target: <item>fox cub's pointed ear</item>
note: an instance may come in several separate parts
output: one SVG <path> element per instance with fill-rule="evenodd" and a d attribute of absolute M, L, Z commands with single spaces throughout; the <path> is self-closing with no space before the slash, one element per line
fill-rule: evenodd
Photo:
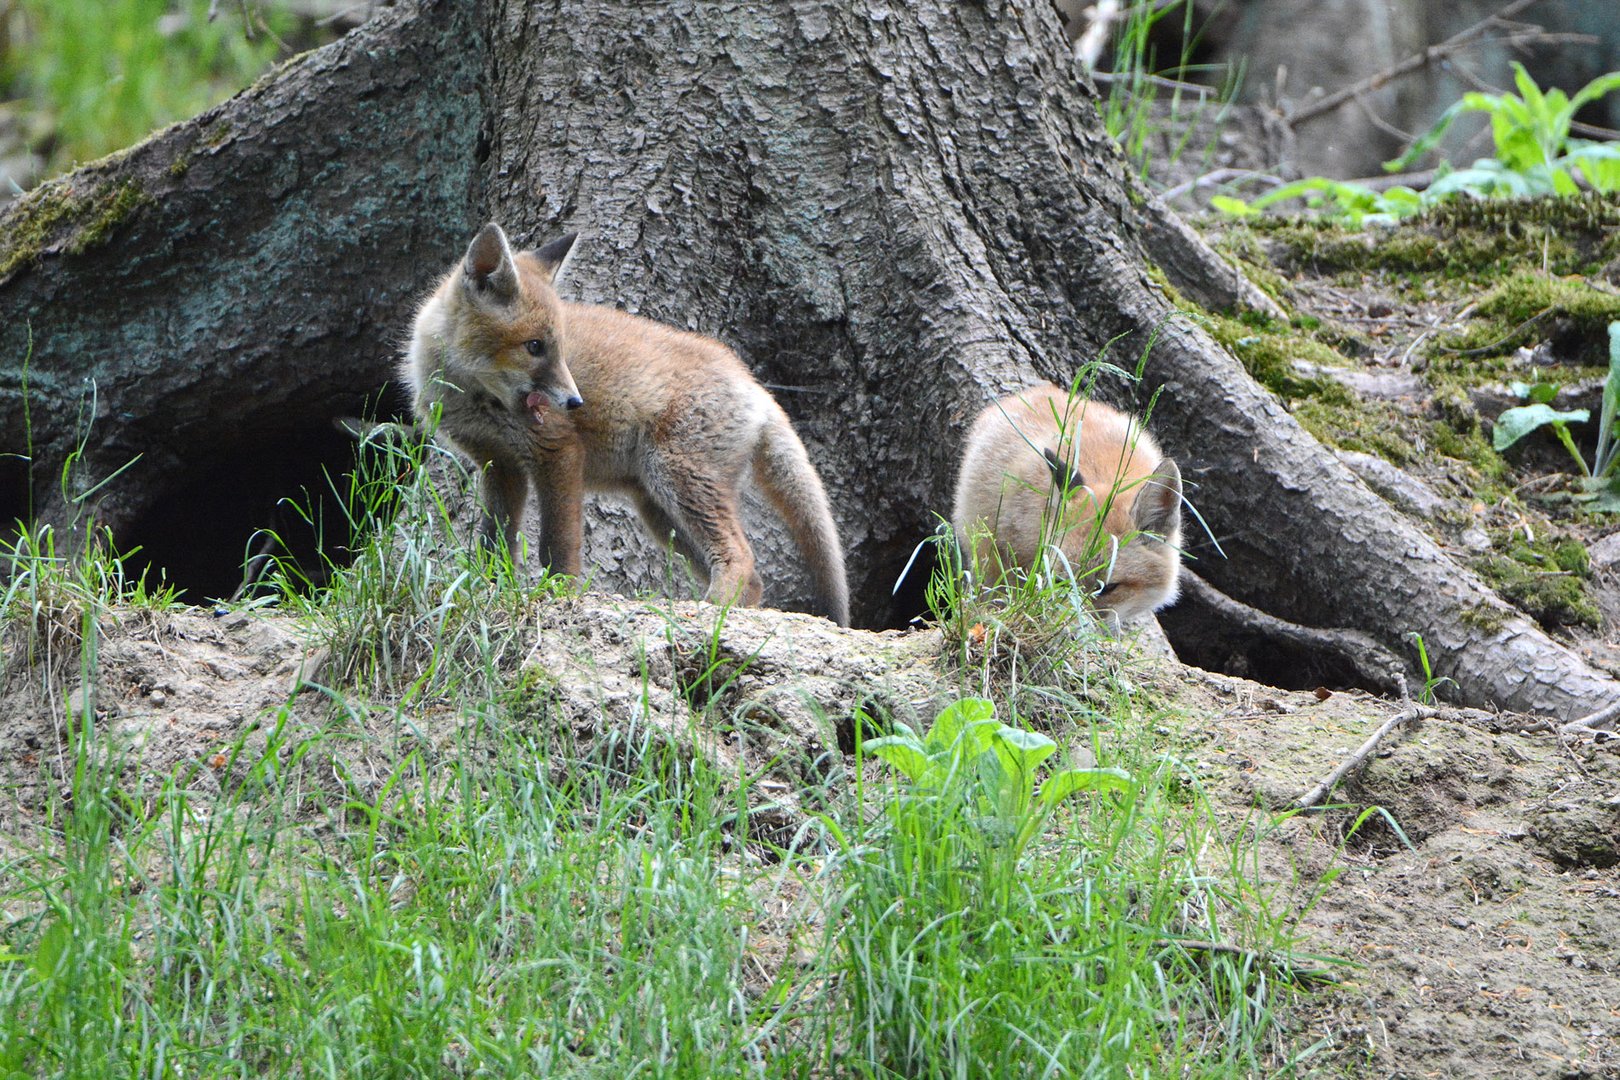
<path fill-rule="evenodd" d="M 1169 539 L 1179 534 L 1181 514 L 1182 484 L 1179 469 L 1173 460 L 1165 459 L 1156 468 L 1154 474 L 1142 482 L 1138 489 L 1132 510 L 1133 523 L 1137 531 L 1155 534 Z"/>
<path fill-rule="evenodd" d="M 548 282 L 554 283 L 561 277 L 569 263 L 578 237 L 578 233 L 570 233 L 541 247 L 533 253 Z"/>
<path fill-rule="evenodd" d="M 1061 459 L 1055 450 L 1049 447 L 1043 449 L 1042 453 L 1052 474 L 1054 486 L 1061 492 L 1070 493 L 1078 492 L 1086 486 L 1082 475 L 1077 468 Z"/>
<path fill-rule="evenodd" d="M 463 285 L 476 296 L 503 304 L 509 303 L 518 293 L 518 278 L 511 250 L 506 237 L 499 225 L 491 221 L 479 232 L 470 245 L 463 263 L 464 272 Z"/>

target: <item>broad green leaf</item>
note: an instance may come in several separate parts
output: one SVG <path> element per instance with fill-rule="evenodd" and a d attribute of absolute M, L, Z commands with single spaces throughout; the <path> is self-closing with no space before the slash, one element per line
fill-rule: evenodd
<path fill-rule="evenodd" d="M 1574 113 L 1587 103 L 1602 97 L 1615 90 L 1620 89 L 1620 70 L 1597 77 L 1574 94 L 1569 103 L 1570 112 Z"/>
<path fill-rule="evenodd" d="M 987 751 L 978 755 L 974 763 L 979 782 L 979 792 L 986 808 L 997 816 L 1006 817 L 1015 816 L 1019 811 L 1019 777 L 1016 772 L 1009 773 L 1007 763 L 996 753 Z"/>
<path fill-rule="evenodd" d="M 1515 380 L 1509 383 L 1509 388 L 1512 393 L 1533 403 L 1548 403 L 1554 400 L 1561 385 L 1543 381 L 1539 381 L 1533 384 Z"/>
<path fill-rule="evenodd" d="M 1044 735 L 1003 725 L 993 734 L 994 755 L 999 761 L 1003 776 L 1002 787 L 1000 791 L 1000 810 L 1003 814 L 1016 815 L 1024 811 L 1035 784 L 1035 773 L 1039 762 L 1056 751 L 1056 744 Z"/>
<path fill-rule="evenodd" d="M 1039 800 L 1042 807 L 1049 808 L 1070 795 L 1080 791 L 1097 790 L 1107 791 L 1111 790 L 1120 791 L 1129 790 L 1132 780 L 1128 773 L 1119 768 L 1095 768 L 1091 769 L 1068 769 L 1048 778 L 1042 785 Z"/>
<path fill-rule="evenodd" d="M 866 751 L 898 769 L 911 781 L 916 782 L 924 778 L 932 765 L 931 760 L 920 744 L 912 740 L 890 736 L 865 741 L 863 745 Z"/>
<path fill-rule="evenodd" d="M 1026 761 L 1032 766 L 1044 759 L 1056 750 L 1056 742 L 1041 733 L 1021 729 L 1006 725 L 1002 725 L 994 732 L 993 737 L 997 743 L 1007 747 L 1018 756 L 1020 761 Z"/>
<path fill-rule="evenodd" d="M 1511 64 L 1513 69 L 1515 85 L 1519 92 L 1520 98 L 1532 117 L 1543 103 L 1543 95 L 1539 87 L 1528 73 L 1523 64 L 1514 60 Z"/>
<path fill-rule="evenodd" d="M 1561 197 L 1569 197 L 1579 194 L 1580 188 L 1565 170 L 1554 168 L 1550 170 L 1554 192 Z"/>
<path fill-rule="evenodd" d="M 1576 496 L 1584 509 L 1597 512 L 1620 513 L 1620 491 L 1610 488 L 1605 490 Z"/>
<path fill-rule="evenodd" d="M 924 740 L 928 749 L 939 750 L 952 749 L 965 732 L 994 718 L 994 704 L 985 698 L 963 698 L 946 706 L 935 720 Z M 964 748 L 970 753 L 977 753 L 976 749 Z"/>
<path fill-rule="evenodd" d="M 1561 424 L 1569 422 L 1585 422 L 1589 417 L 1589 411 L 1584 409 L 1560 412 L 1543 403 L 1539 403 L 1505 410 L 1497 419 L 1493 435 L 1493 447 L 1499 451 L 1505 450 L 1530 433 L 1548 424 Z"/>
<path fill-rule="evenodd" d="M 1600 143 L 1577 140 L 1572 140 L 1570 153 L 1560 160 L 1568 168 L 1579 168 L 1587 183 L 1600 192 L 1620 192 L 1620 144 Z"/>

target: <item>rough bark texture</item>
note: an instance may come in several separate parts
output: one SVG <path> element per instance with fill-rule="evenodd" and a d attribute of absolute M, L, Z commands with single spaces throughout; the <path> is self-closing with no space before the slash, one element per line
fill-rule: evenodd
<path fill-rule="evenodd" d="M 294 61 L 215 109 L 22 197 L 0 222 L 0 521 L 33 513 L 61 525 L 90 509 L 127 544 L 143 544 L 180 575 L 210 561 L 199 549 L 223 546 L 240 554 L 253 528 L 270 525 L 277 498 L 324 488 L 320 462 L 338 466 L 353 452 L 328 418 L 358 412 L 388 378 L 418 292 L 462 247 L 475 217 L 483 39 L 469 4 L 444 2 L 415 13 L 388 11 L 364 31 Z M 128 469 L 81 507 L 67 501 L 127 465 Z M 85 450 L 66 485 L 61 470 L 82 438 Z M 207 595 L 229 595 L 234 583 L 227 573 Z"/>
<path fill-rule="evenodd" d="M 51 442 L 35 469 L 60 461 L 75 386 L 95 373 L 107 413 L 92 460 L 103 469 L 142 451 L 141 471 L 194 468 L 190 446 L 156 462 L 179 435 L 202 431 L 219 443 L 279 424 L 290 439 L 381 380 L 414 291 L 447 266 L 479 217 L 496 217 L 523 244 L 577 229 L 584 237 L 562 291 L 719 336 L 736 347 L 792 414 L 832 496 L 848 552 L 857 621 L 880 619 L 896 572 L 948 502 L 963 423 L 988 400 L 1043 377 L 1064 383 L 1100 352 L 1129 367 L 1152 339 L 1144 385 L 1104 380 L 1100 394 L 1126 403 L 1162 386 L 1153 422 L 1228 556 L 1194 544 L 1203 575 L 1224 591 L 1297 624 L 1360 627 L 1399 651 L 1414 628 L 1466 700 L 1564 714 L 1591 711 L 1620 690 L 1511 611 L 1318 445 L 1233 359 L 1172 308 L 1150 278 L 1143 209 L 1160 262 L 1179 282 L 1210 261 L 1191 239 L 1129 181 L 1044 0 L 890 5 L 882 1 L 621 4 L 592 0 L 492 0 L 478 7 L 437 2 L 373 25 L 223 108 L 100 169 L 101 184 L 136 175 L 156 201 L 135 211 L 107 244 L 81 256 L 49 251 L 0 287 L 0 303 L 34 315 L 34 382 L 50 374 Z M 664 587 L 663 564 L 624 513 L 598 513 L 585 552 L 601 583 L 623 589 Z M 766 520 L 755 529 L 770 603 L 797 607 L 806 597 L 795 554 Z M 0 423 L 18 416 L 16 370 L 0 382 Z M 151 511 L 111 498 L 105 511 L 117 523 Z M 8 365 L 23 352 L 11 325 L 0 340 Z M 1240 286 L 1213 275 L 1204 289 L 1242 299 Z M 179 178 L 156 179 L 187 154 L 194 160 Z M 198 153 L 221 122 L 228 135 L 212 152 Z"/>

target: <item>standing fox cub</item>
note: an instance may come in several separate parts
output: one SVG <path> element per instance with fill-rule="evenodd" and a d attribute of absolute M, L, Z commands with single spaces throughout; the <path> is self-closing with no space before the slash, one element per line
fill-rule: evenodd
<path fill-rule="evenodd" d="M 954 501 L 953 525 L 964 546 L 988 534 L 1003 565 L 1033 569 L 1043 545 L 1051 544 L 1067 559 L 1075 577 L 1096 571 L 1093 604 L 1111 625 L 1145 614 L 1171 603 L 1177 594 L 1182 489 L 1179 469 L 1131 417 L 1099 402 L 1082 399 L 1046 382 L 992 404 L 979 414 L 968 433 Z"/>
<path fill-rule="evenodd" d="M 810 567 L 822 613 L 847 626 L 848 598 L 842 551 L 823 486 L 786 414 L 731 350 L 717 341 L 604 307 L 561 301 L 553 286 L 574 245 L 574 234 L 531 252 L 514 253 L 498 224 L 487 224 L 418 312 L 403 369 L 420 419 L 440 413 L 440 430 L 483 470 L 483 542 L 512 550 L 532 482 L 542 517 L 540 557 L 554 572 L 581 573 L 582 501 L 586 489 L 627 495 L 654 537 L 674 540 L 678 549 L 709 575 L 708 600 L 759 605 L 764 588 L 738 514 L 741 484 L 749 471 L 787 524 Z"/>

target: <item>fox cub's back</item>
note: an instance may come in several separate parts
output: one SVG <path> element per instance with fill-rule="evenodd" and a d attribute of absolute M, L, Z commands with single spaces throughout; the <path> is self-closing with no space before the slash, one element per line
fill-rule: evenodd
<path fill-rule="evenodd" d="M 1136 420 L 1105 404 L 1075 396 L 1046 382 L 991 404 L 977 416 L 967 435 L 954 501 L 953 525 L 964 547 L 993 536 L 993 548 L 980 544 L 979 564 L 993 566 L 992 551 L 1006 564 L 1030 570 L 1045 544 L 1060 550 L 1076 576 L 1096 570 L 1086 581 L 1095 591 L 1094 606 L 1119 620 L 1142 616 L 1171 602 L 1176 596 L 1179 565 L 1181 483 L 1179 471 Z"/>

